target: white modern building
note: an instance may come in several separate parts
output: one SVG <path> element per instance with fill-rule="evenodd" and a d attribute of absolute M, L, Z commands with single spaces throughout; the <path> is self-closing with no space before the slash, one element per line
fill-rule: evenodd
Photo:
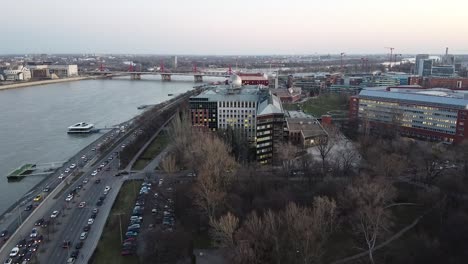
<path fill-rule="evenodd" d="M 29 69 L 21 65 L 12 69 L 8 69 L 4 70 L 5 79 L 8 81 L 26 81 L 30 79 L 31 79 L 31 73 Z"/>

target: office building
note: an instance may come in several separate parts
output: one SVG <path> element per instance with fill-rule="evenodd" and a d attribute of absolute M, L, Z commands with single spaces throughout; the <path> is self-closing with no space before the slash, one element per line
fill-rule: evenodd
<path fill-rule="evenodd" d="M 414 73 L 419 75 L 419 70 L 421 66 L 420 66 L 422 63 L 422 61 L 429 59 L 429 54 L 418 54 L 417 56 L 416 54 L 415 63 L 415 69 Z"/>
<path fill-rule="evenodd" d="M 440 66 L 434 66 L 432 67 L 431 76 L 436 77 L 454 77 L 455 75 L 455 66 L 453 65 L 442 65 Z"/>
<path fill-rule="evenodd" d="M 370 128 L 377 128 L 382 127 L 390 129 L 396 129 L 401 135 L 433 141 L 438 141 L 450 143 L 458 143 L 468 138 L 468 133 L 465 132 L 464 123 L 467 122 L 468 110 L 468 95 L 461 93 L 445 89 L 439 89 L 403 91 L 398 89 L 389 91 L 383 90 L 362 90 L 359 95 L 351 97 L 350 104 L 350 119 L 359 119 L 361 124 L 365 124 L 370 126 Z"/>
<path fill-rule="evenodd" d="M 433 62 L 433 60 L 431 59 L 425 59 L 423 60 L 419 60 L 419 62 L 417 70 L 417 74 L 420 76 L 430 76 L 432 72 Z"/>
<path fill-rule="evenodd" d="M 189 99 L 191 120 L 193 128 L 200 131 L 213 131 L 230 128 L 244 135 L 250 144 L 255 149 L 257 156 L 257 161 L 263 164 L 267 164 L 272 162 L 275 156 L 277 143 L 283 139 L 284 113 L 280 100 L 262 85 L 244 85 L 241 77 L 236 75 L 232 75 L 228 85 L 222 85 L 213 87 L 196 96 L 193 96 Z"/>

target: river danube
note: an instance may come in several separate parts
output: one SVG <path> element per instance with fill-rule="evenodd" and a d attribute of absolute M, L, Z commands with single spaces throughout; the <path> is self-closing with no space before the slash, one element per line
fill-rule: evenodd
<path fill-rule="evenodd" d="M 8 183 L 6 177 L 11 171 L 25 163 L 44 163 L 67 160 L 81 149 L 99 137 L 103 133 L 98 133 L 85 136 L 73 136 L 66 133 L 68 126 L 78 122 L 85 122 L 92 123 L 98 128 L 109 127 L 130 119 L 142 111 L 136 108 L 141 105 L 157 104 L 172 98 L 167 94 L 174 94 L 183 93 L 193 88 L 193 77 L 177 77 L 178 81 L 166 82 L 161 82 L 159 77 L 149 76 L 143 76 L 142 80 L 117 79 L 107 80 L 88 80 L 36 86 L 0 91 L 0 213 L 4 212 L 9 206 L 23 196 L 45 176 L 30 176 L 19 182 Z"/>

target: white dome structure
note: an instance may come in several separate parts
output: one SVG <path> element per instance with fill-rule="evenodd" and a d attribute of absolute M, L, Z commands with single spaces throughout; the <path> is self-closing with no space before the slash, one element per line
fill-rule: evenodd
<path fill-rule="evenodd" d="M 230 77 L 230 82 L 233 88 L 240 88 L 242 85 L 242 81 L 241 77 L 235 74 Z"/>

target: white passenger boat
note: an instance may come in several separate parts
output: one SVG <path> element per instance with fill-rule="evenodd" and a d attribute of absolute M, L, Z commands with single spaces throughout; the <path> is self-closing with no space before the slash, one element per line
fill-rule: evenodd
<path fill-rule="evenodd" d="M 94 125 L 93 124 L 89 124 L 84 122 L 79 122 L 81 123 L 78 123 L 69 127 L 67 133 L 72 134 L 76 134 L 89 133 L 93 132 Z"/>

